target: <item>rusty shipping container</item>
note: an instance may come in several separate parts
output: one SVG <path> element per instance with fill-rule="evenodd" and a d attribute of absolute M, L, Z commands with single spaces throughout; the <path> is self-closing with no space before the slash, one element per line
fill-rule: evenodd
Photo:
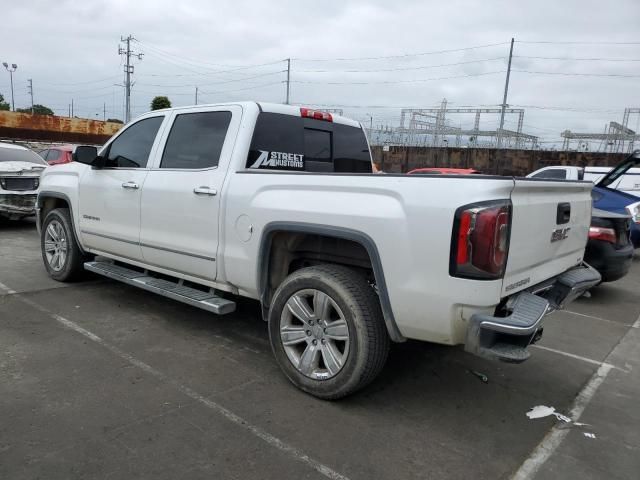
<path fill-rule="evenodd" d="M 103 143 L 121 128 L 122 124 L 95 120 L 44 115 L 35 115 L 6 111 L 0 111 L 0 138 L 16 140 L 34 140 L 50 142 L 77 143 L 94 144 L 98 145 Z"/>

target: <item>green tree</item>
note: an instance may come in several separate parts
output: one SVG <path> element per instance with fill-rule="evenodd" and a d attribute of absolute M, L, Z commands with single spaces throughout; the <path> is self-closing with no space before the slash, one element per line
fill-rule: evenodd
<path fill-rule="evenodd" d="M 110 118 L 106 120 L 108 122 L 121 124 L 125 123 L 122 120 L 114 118 Z"/>
<path fill-rule="evenodd" d="M 4 101 L 4 97 L 1 93 L 0 95 L 0 111 L 6 111 L 10 110 L 10 104 Z"/>
<path fill-rule="evenodd" d="M 54 112 L 50 108 L 40 104 L 34 104 L 33 107 L 33 113 L 37 115 L 54 115 Z M 31 113 L 31 109 L 32 108 L 29 107 L 25 108 L 20 108 L 16 109 L 17 112 L 24 113 Z"/>
<path fill-rule="evenodd" d="M 171 103 L 168 97 L 166 96 L 157 96 L 152 100 L 151 105 L 151 110 L 157 110 L 171 107 Z"/>

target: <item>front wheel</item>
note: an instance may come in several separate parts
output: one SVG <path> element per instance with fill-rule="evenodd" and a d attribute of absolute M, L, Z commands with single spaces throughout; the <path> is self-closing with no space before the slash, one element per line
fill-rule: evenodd
<path fill-rule="evenodd" d="M 71 281 L 80 277 L 83 272 L 83 265 L 87 258 L 82 252 L 75 239 L 72 226 L 69 210 L 65 208 L 58 208 L 49 212 L 44 219 L 41 231 L 41 246 L 43 261 L 48 273 L 53 279 L 63 282 Z"/>
<path fill-rule="evenodd" d="M 275 293 L 269 313 L 269 326 L 270 340 L 277 362 L 289 380 L 302 390 L 322 399 L 337 399 L 348 395 L 364 387 L 377 376 L 385 364 L 389 348 L 389 339 L 384 322 L 378 297 L 365 278 L 350 268 L 334 265 L 321 265 L 298 270 L 287 277 Z"/>

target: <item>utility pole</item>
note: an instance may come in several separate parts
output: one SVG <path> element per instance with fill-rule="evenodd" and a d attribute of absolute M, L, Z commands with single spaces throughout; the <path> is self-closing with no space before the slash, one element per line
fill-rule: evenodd
<path fill-rule="evenodd" d="M 131 85 L 131 76 L 134 71 L 134 67 L 131 63 L 131 57 L 135 56 L 141 61 L 143 54 L 141 53 L 136 53 L 131 50 L 131 42 L 135 38 L 131 35 L 125 37 L 121 37 L 121 41 L 126 43 L 126 49 L 119 46 L 118 53 L 121 55 L 125 55 L 126 63 L 125 61 L 124 71 L 126 75 L 125 84 L 125 123 L 129 122 L 131 118 L 131 105 L 130 101 Z"/>
<path fill-rule="evenodd" d="M 103 105 L 103 121 L 106 121 L 106 102 L 104 102 Z"/>
<path fill-rule="evenodd" d="M 195 105 L 198 105 L 198 88 L 196 85 L 195 90 Z"/>
<path fill-rule="evenodd" d="M 75 117 L 74 116 L 74 99 L 72 99 L 71 102 L 71 107 L 70 105 L 71 113 L 71 118 Z"/>
<path fill-rule="evenodd" d="M 290 76 L 291 60 L 289 57 L 287 60 L 287 69 L 286 90 L 286 104 L 290 104 Z"/>
<path fill-rule="evenodd" d="M 14 95 L 13 80 L 12 76 L 18 67 L 17 64 L 11 64 L 11 68 L 7 62 L 3 62 L 3 65 L 10 75 L 11 92 L 12 102 L 12 111 L 16 112 L 15 111 Z"/>
<path fill-rule="evenodd" d="M 30 94 L 31 100 L 31 113 L 33 116 L 34 112 L 34 108 L 33 91 L 33 86 L 32 79 L 28 79 L 28 89 L 29 87 L 28 93 Z"/>
<path fill-rule="evenodd" d="M 514 38 L 511 39 L 507 71 L 506 76 L 505 86 L 503 100 L 501 108 L 501 113 L 500 124 L 499 129 L 497 135 L 497 149 L 501 148 L 502 142 L 502 132 L 504 125 L 505 110 L 507 106 L 507 99 L 509 82 L 511 67 L 513 51 L 514 42 Z"/>

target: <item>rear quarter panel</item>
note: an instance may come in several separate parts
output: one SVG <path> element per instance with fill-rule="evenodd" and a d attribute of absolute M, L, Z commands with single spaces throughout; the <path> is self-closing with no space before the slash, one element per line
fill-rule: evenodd
<path fill-rule="evenodd" d="M 240 171 L 229 176 L 221 221 L 224 238 L 221 242 L 223 264 L 218 264 L 219 280 L 230 282 L 247 295 L 258 299 L 259 251 L 263 229 L 272 222 L 295 222 L 344 228 L 363 232 L 374 240 L 381 260 L 389 296 L 397 325 L 404 336 L 448 344 L 462 343 L 465 329 L 463 305 L 489 309 L 499 302 L 502 281 L 474 281 L 449 276 L 450 247 L 454 214 L 459 206 L 478 201 L 509 198 L 513 183 L 512 178 L 442 177 L 379 175 L 353 175 L 292 173 L 252 173 Z M 253 228 L 250 238 L 246 239 L 247 224 Z"/>

